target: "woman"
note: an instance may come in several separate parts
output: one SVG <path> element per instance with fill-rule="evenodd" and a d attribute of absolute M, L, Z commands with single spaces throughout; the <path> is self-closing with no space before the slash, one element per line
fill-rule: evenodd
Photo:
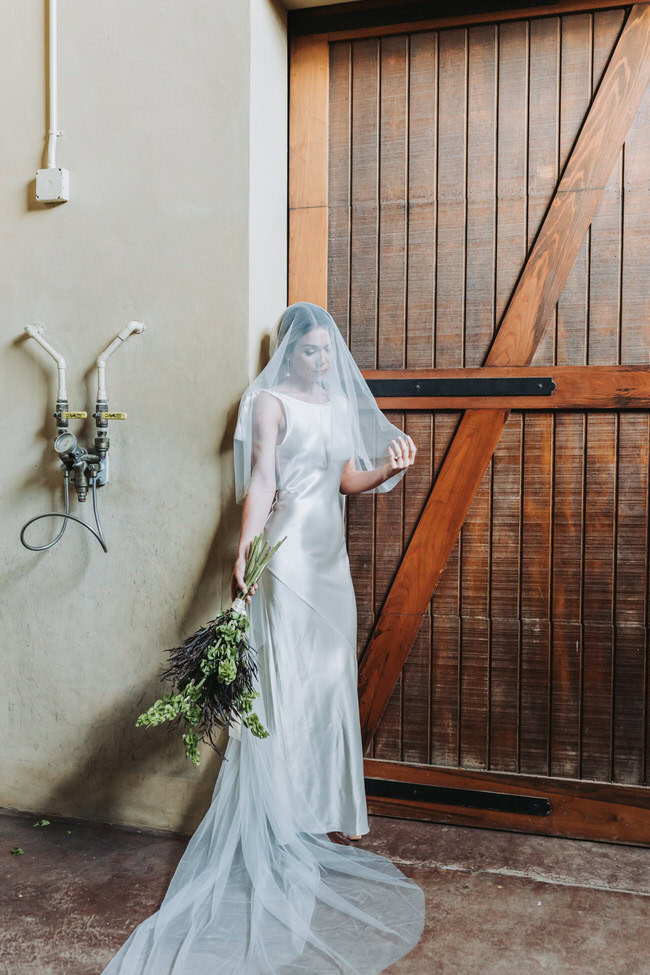
<path fill-rule="evenodd" d="M 159 911 L 138 926 L 106 968 L 105 975 L 330 975 L 376 975 L 413 948 L 423 932 L 424 892 L 387 859 L 349 844 L 368 831 L 357 693 L 356 608 L 344 536 L 344 494 L 392 489 L 415 459 L 416 446 L 382 416 L 331 316 L 319 306 L 299 301 L 283 313 L 272 360 L 242 396 L 235 436 L 235 475 L 237 499 L 244 502 L 239 550 L 232 577 L 232 591 L 242 588 L 245 557 L 252 538 L 262 530 L 271 543 L 287 536 L 259 581 L 246 597 L 259 667 L 257 713 L 270 736 L 260 740 L 244 728 L 232 729 L 209 809 L 182 856 Z"/>

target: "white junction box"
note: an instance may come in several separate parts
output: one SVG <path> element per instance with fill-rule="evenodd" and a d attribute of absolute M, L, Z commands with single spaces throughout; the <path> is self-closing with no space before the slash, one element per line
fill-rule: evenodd
<path fill-rule="evenodd" d="M 39 169 L 36 174 L 36 200 L 39 202 L 65 202 L 69 200 L 69 174 L 68 170 L 60 168 Z"/>

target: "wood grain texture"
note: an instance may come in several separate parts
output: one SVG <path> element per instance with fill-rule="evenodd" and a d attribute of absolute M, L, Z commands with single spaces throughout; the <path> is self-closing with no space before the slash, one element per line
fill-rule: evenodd
<path fill-rule="evenodd" d="M 637 787 L 563 779 L 547 779 L 535 776 L 482 771 L 430 768 L 414 765 L 383 762 L 365 758 L 364 773 L 366 777 L 459 789 L 475 790 L 544 798 L 551 803 L 551 813 L 547 816 L 541 817 L 406 800 L 368 798 L 368 809 L 372 814 L 488 828 L 502 829 L 585 839 L 608 839 L 612 842 L 650 846 L 650 790 Z"/>
<path fill-rule="evenodd" d="M 529 366 L 559 383 L 551 401 L 476 402 L 457 400 L 379 401 L 419 444 L 418 463 L 392 496 L 349 498 L 348 545 L 359 610 L 359 651 L 369 637 L 400 557 L 388 530 L 396 524 L 407 547 L 466 406 L 512 410 L 432 597 L 416 626 L 414 642 L 370 747 L 394 761 L 453 767 L 452 780 L 498 770 L 551 787 L 556 778 L 576 778 L 576 790 L 588 795 L 590 776 L 611 780 L 611 811 L 594 819 L 576 791 L 549 832 L 561 832 L 564 816 L 587 819 L 594 838 L 618 839 L 617 809 L 626 808 L 629 792 L 620 783 L 647 784 L 650 768 L 648 606 L 649 335 L 647 186 L 650 172 L 650 99 L 646 93 L 615 161 L 589 228 Z M 434 376 L 482 362 L 490 318 L 500 322 L 511 300 L 527 253 L 535 243 L 565 162 L 620 32 L 627 11 L 588 4 L 578 11 L 502 21 L 479 27 L 466 20 L 456 26 L 454 45 L 434 30 L 330 44 L 329 239 L 328 303 L 363 369 L 394 363 L 396 374 L 437 366 Z M 397 815 L 438 816 L 395 804 L 381 808 Z M 488 35 L 494 34 L 495 80 L 492 85 Z M 445 821 L 462 822 L 462 813 L 443 809 Z M 464 195 L 448 179 L 449 170 L 465 184 Z M 380 504 L 389 498 L 395 509 L 384 519 Z M 495 97 L 493 131 L 482 121 L 491 110 Z M 473 820 L 469 823 L 492 826 L 489 815 Z M 628 372 L 613 372 L 619 362 L 633 366 Z M 489 172 L 492 136 L 495 173 Z"/>
<path fill-rule="evenodd" d="M 408 335 L 405 366 L 412 368 L 424 368 L 433 366 L 435 341 L 435 320 L 434 287 L 436 256 L 437 201 L 436 195 L 437 175 L 437 128 L 432 119 L 438 99 L 438 35 L 433 33 L 414 36 L 409 41 L 408 184 L 408 200 L 407 217 L 408 237 L 405 258 L 407 278 L 407 311 Z"/>
<path fill-rule="evenodd" d="M 307 300 L 327 306 L 328 187 L 328 147 L 329 125 L 328 103 L 329 81 L 329 45 L 325 36 L 293 38 L 290 48 L 289 79 L 289 246 L 288 302 Z"/>
<path fill-rule="evenodd" d="M 564 170 L 551 206 L 536 239 L 514 295 L 487 357 L 485 365 L 525 365 L 530 362 L 552 311 L 562 292 L 566 280 L 619 154 L 621 147 L 650 81 L 650 4 L 633 7 Z"/>
<path fill-rule="evenodd" d="M 547 322 L 559 298 L 625 138 L 646 89 L 650 72 L 650 9 L 639 5 L 633 8 L 595 96 L 513 296 L 487 356 L 486 365 L 525 365 L 530 363 Z M 508 411 L 469 411 L 464 415 L 384 605 L 359 668 L 360 703 L 364 741 L 368 742 L 375 730 L 419 626 L 423 614 L 496 445 Z M 453 48 L 455 55 L 448 76 L 454 63 L 462 63 L 457 47 L 467 44 L 466 32 L 450 31 L 446 36 L 447 49 L 440 48 L 440 65 Z M 463 89 L 460 80 L 450 83 L 450 105 Z M 457 219 L 459 205 L 451 198 L 449 220 Z M 453 164 L 454 156 L 450 133 L 446 146 Z M 550 662 L 547 667 L 547 683 L 550 687 Z"/>
<path fill-rule="evenodd" d="M 528 140 L 528 165 L 525 179 L 527 194 L 526 254 L 530 252 L 557 186 L 560 173 L 560 79 L 562 59 L 562 40 L 563 18 L 557 17 L 531 20 L 529 27 Z M 550 314 L 545 331 L 537 344 L 532 361 L 534 365 L 554 363 L 557 331 L 557 307 Z"/>
<path fill-rule="evenodd" d="M 350 237 L 351 203 L 350 193 L 351 141 L 351 75 L 352 71 L 351 46 L 347 41 L 330 46 L 329 78 L 328 181 L 328 211 L 329 215 L 328 238 L 327 308 L 337 324 L 345 340 L 349 342 L 350 308 Z"/>

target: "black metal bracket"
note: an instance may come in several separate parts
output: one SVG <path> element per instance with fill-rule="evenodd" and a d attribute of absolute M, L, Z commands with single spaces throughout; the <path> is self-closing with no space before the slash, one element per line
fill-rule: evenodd
<path fill-rule="evenodd" d="M 506 377 L 492 378 L 412 378 L 372 379 L 368 380 L 368 386 L 375 397 L 497 397 L 542 396 L 551 396 L 556 385 L 551 377 Z"/>
<path fill-rule="evenodd" d="M 366 796 L 391 799 L 403 799 L 442 805 L 446 805 L 541 817 L 549 815 L 552 808 L 548 799 L 517 794 L 512 794 L 478 790 L 452 788 L 392 780 L 365 778 Z"/>

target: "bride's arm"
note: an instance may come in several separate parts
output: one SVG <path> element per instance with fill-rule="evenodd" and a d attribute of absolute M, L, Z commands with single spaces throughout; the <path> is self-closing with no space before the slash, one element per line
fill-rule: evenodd
<path fill-rule="evenodd" d="M 284 419 L 282 407 L 276 398 L 269 394 L 262 392 L 256 398 L 253 415 L 253 439 L 251 463 L 251 476 L 248 489 L 243 506 L 238 554 L 234 567 L 231 582 L 231 593 L 234 600 L 237 590 L 245 590 L 244 575 L 246 559 L 253 538 L 262 531 L 269 515 L 276 489 L 275 448 Z M 249 602 L 257 587 L 255 584 L 245 599 Z"/>
<path fill-rule="evenodd" d="M 390 457 L 389 461 L 381 467 L 370 471 L 356 471 L 355 467 L 354 458 L 350 458 L 343 471 L 340 486 L 340 493 L 345 494 L 359 493 L 370 490 L 392 477 L 396 472 L 414 464 L 417 448 L 409 435 L 405 441 L 402 437 L 392 441 L 388 448 Z"/>

